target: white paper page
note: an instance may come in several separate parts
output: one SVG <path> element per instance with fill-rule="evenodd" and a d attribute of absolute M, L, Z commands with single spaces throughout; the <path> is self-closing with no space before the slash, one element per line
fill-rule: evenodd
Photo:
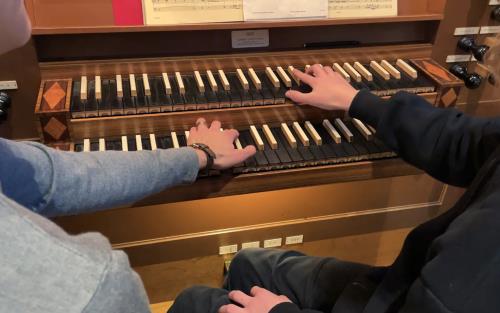
<path fill-rule="evenodd" d="M 245 21 L 255 20 L 278 19 L 311 18 L 324 18 L 328 17 L 328 0 L 243 0 L 244 15 Z"/>
<path fill-rule="evenodd" d="M 243 21 L 243 15 L 242 0 L 143 0 L 143 5 L 146 25 L 163 25 L 172 24 L 195 23 L 222 22 Z"/>
<path fill-rule="evenodd" d="M 329 0 L 329 18 L 350 18 L 367 17 L 398 16 L 398 0 Z"/>

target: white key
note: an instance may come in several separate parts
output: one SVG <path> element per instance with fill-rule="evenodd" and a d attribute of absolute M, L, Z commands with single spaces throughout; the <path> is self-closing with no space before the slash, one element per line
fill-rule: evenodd
<path fill-rule="evenodd" d="M 305 66 L 305 72 L 307 72 L 307 70 L 312 66 L 308 64 L 306 65 Z"/>
<path fill-rule="evenodd" d="M 235 141 L 235 143 L 236 149 L 241 150 L 243 150 L 242 144 L 241 143 L 238 137 Z"/>
<path fill-rule="evenodd" d="M 83 152 L 90 152 L 91 148 L 90 139 L 84 139 L 83 144 Z"/>
<path fill-rule="evenodd" d="M 418 72 L 412 67 L 407 63 L 401 59 L 398 59 L 396 65 L 404 72 L 412 78 L 415 79 L 419 78 L 418 77 Z"/>
<path fill-rule="evenodd" d="M 266 67 L 266 69 L 265 71 L 268 78 L 272 84 L 275 88 L 279 88 L 280 86 L 280 82 L 278 78 L 275 74 L 271 67 Z"/>
<path fill-rule="evenodd" d="M 147 73 L 143 73 L 142 76 L 143 76 L 143 80 L 145 95 L 147 96 L 151 96 L 151 89 L 150 84 L 149 77 Z"/>
<path fill-rule="evenodd" d="M 100 138 L 99 141 L 99 151 L 102 152 L 106 151 L 106 143 L 104 138 Z"/>
<path fill-rule="evenodd" d="M 177 148 L 176 149 L 180 148 L 179 142 L 178 139 L 176 132 L 171 132 L 171 135 L 173 144 L 173 148 Z"/>
<path fill-rule="evenodd" d="M 278 149 L 278 145 L 277 141 L 274 136 L 271 130 L 267 124 L 264 124 L 262 128 L 263 130 L 263 132 L 269 144 L 273 150 L 274 150 Z"/>
<path fill-rule="evenodd" d="M 349 75 L 338 63 L 334 63 L 333 66 L 334 71 L 341 75 L 346 81 L 350 82 L 351 79 Z"/>
<path fill-rule="evenodd" d="M 218 90 L 218 85 L 214 76 L 212 72 L 213 71 L 207 70 L 207 77 L 211 88 L 213 92 L 217 92 Z"/>
<path fill-rule="evenodd" d="M 258 76 L 253 68 L 250 68 L 248 71 L 248 73 L 254 85 L 257 90 L 261 90 L 262 88 L 262 83 Z"/>
<path fill-rule="evenodd" d="M 297 142 L 291 131 L 286 123 L 282 123 L 281 125 L 281 129 L 290 146 L 293 148 L 297 148 Z"/>
<path fill-rule="evenodd" d="M 286 87 L 291 88 L 292 86 L 292 82 L 290 78 L 281 66 L 278 66 L 277 68 L 277 72 L 281 79 L 284 83 Z"/>
<path fill-rule="evenodd" d="M 102 86 L 101 77 L 99 76 L 95 76 L 95 96 L 96 100 L 102 100 Z"/>
<path fill-rule="evenodd" d="M 185 132 L 186 143 L 187 141 L 188 140 L 190 135 L 190 131 L 185 131 L 184 134 Z"/>
<path fill-rule="evenodd" d="M 337 126 L 337 127 L 344 136 L 348 142 L 352 142 L 353 136 L 353 135 L 351 132 L 343 122 L 341 119 L 337 118 L 336 120 L 335 118 L 335 126 Z"/>
<path fill-rule="evenodd" d="M 300 79 L 297 78 L 294 73 L 295 68 L 293 66 L 289 66 L 287 70 L 289 74 L 296 83 L 298 85 L 300 85 Z"/>
<path fill-rule="evenodd" d="M 166 93 L 167 95 L 171 95 L 172 93 L 172 89 L 168 74 L 169 73 L 163 72 L 165 73 L 162 73 L 163 82 L 165 87 Z"/>
<path fill-rule="evenodd" d="M 352 79 L 353 79 L 357 82 L 361 82 L 362 81 L 362 77 L 360 73 L 353 67 L 348 63 L 344 63 L 343 67 L 346 72 L 348 72 Z"/>
<path fill-rule="evenodd" d="M 354 125 L 367 141 L 369 141 L 373 139 L 373 135 L 372 133 L 365 124 L 360 121 L 360 120 L 353 118 L 352 120 Z"/>
<path fill-rule="evenodd" d="M 293 127 L 299 138 L 304 146 L 309 146 L 310 144 L 309 138 L 307 136 L 298 122 L 293 122 Z"/>
<path fill-rule="evenodd" d="M 116 79 L 117 93 L 117 97 L 119 98 L 123 98 L 123 84 L 122 75 L 116 75 Z"/>
<path fill-rule="evenodd" d="M 342 140 L 340 135 L 334 127 L 329 120 L 325 119 L 322 124 L 334 141 L 338 144 L 339 144 L 343 141 Z"/>
<path fill-rule="evenodd" d="M 122 136 L 121 139 L 122 147 L 122 151 L 123 151 L 127 152 L 128 150 L 128 140 L 126 136 Z"/>
<path fill-rule="evenodd" d="M 354 63 L 354 68 L 368 81 L 373 81 L 373 74 L 364 67 L 361 63 L 357 62 Z"/>
<path fill-rule="evenodd" d="M 305 123 L 305 127 L 309 134 L 313 139 L 316 145 L 322 145 L 322 139 L 321 137 L 314 127 L 310 121 L 306 121 Z"/>
<path fill-rule="evenodd" d="M 376 134 L 376 129 L 373 127 L 367 124 L 366 126 L 367 126 L 372 133 L 372 134 Z"/>
<path fill-rule="evenodd" d="M 180 72 L 175 72 L 176 81 L 179 89 L 180 94 L 184 95 L 186 91 L 182 76 Z"/>
<path fill-rule="evenodd" d="M 142 140 L 142 136 L 138 134 L 138 135 L 135 136 L 136 144 L 136 150 L 138 151 L 142 151 L 143 149 Z"/>
<path fill-rule="evenodd" d="M 263 151 L 264 149 L 264 143 L 257 130 L 255 126 L 251 124 L 250 129 L 251 135 L 253 139 L 258 150 Z"/>
<path fill-rule="evenodd" d="M 249 88 L 249 83 L 243 72 L 239 67 L 238 69 L 236 69 L 237 76 L 244 90 L 248 90 Z"/>
<path fill-rule="evenodd" d="M 380 75 L 384 80 L 388 80 L 390 79 L 390 75 L 380 64 L 375 61 L 371 61 L 370 63 L 370 67 Z"/>
<path fill-rule="evenodd" d="M 230 84 L 223 70 L 218 70 L 218 73 L 220 78 L 223 85 L 223 87 L 225 91 L 230 91 Z"/>
<path fill-rule="evenodd" d="M 150 139 L 151 150 L 154 151 L 158 149 L 157 145 L 156 138 L 155 134 L 152 133 L 149 135 Z"/>
<path fill-rule="evenodd" d="M 135 74 L 129 74 L 129 79 L 131 95 L 133 97 L 137 97 L 137 89 L 135 77 Z"/>
<path fill-rule="evenodd" d="M 386 71 L 390 73 L 390 75 L 396 79 L 401 79 L 401 73 L 392 65 L 386 60 L 382 60 L 381 65 Z"/>
<path fill-rule="evenodd" d="M 204 93 L 205 91 L 205 86 L 200 73 L 199 71 L 194 71 L 194 75 L 196 83 L 198 90 L 200 93 Z"/>
<path fill-rule="evenodd" d="M 84 101 L 88 99 L 88 81 L 86 76 L 82 76 L 81 79 L 80 97 L 81 100 Z"/>

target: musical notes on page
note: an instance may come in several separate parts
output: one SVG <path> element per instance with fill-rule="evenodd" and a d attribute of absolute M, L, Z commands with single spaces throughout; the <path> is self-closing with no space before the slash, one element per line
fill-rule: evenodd
<path fill-rule="evenodd" d="M 328 17 L 328 0 L 275 0 L 271 1 L 267 0 L 244 0 L 244 17 L 246 21 L 251 20 L 280 19 L 307 18 L 324 18 Z"/>
<path fill-rule="evenodd" d="M 222 22 L 243 21 L 243 0 L 143 0 L 144 16 L 145 23 L 148 25 L 165 25 L 172 24 L 195 23 Z"/>
<path fill-rule="evenodd" d="M 347 18 L 368 17 L 391 16 L 396 16 L 398 13 L 398 0 L 329 0 L 329 18 Z"/>

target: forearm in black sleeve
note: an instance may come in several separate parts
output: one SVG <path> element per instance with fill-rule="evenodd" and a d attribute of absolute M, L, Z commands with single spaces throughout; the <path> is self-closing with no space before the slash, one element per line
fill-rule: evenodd
<path fill-rule="evenodd" d="M 455 109 L 446 109 L 433 107 L 422 97 L 402 92 L 398 93 L 389 100 L 383 100 L 367 91 L 361 91 L 354 100 L 349 111 L 351 116 L 369 124 L 377 129 L 377 136 L 406 161 L 424 170 L 433 177 L 450 184 L 465 187 L 470 183 L 481 166 L 500 143 L 500 118 L 488 118 L 470 117 Z"/>
<path fill-rule="evenodd" d="M 296 304 L 287 302 L 288 303 L 282 303 L 274 307 L 269 313 L 321 313 L 321 311 L 312 310 L 308 309 L 301 310 Z"/>

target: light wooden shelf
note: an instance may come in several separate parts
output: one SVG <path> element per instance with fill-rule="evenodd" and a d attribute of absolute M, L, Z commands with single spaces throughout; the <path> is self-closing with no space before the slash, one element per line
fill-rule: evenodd
<path fill-rule="evenodd" d="M 182 24 L 158 26 L 96 26 L 74 27 L 33 27 L 33 35 L 52 35 L 75 34 L 121 33 L 140 32 L 158 32 L 181 31 L 225 30 L 251 29 L 264 28 L 280 28 L 303 27 L 342 25 L 348 25 L 380 23 L 416 22 L 421 21 L 439 21 L 443 19 L 443 14 L 418 14 L 414 15 L 403 15 L 388 17 L 354 18 L 356 19 L 320 19 L 280 20 L 275 20 L 251 22 L 206 23 L 194 24 Z"/>

